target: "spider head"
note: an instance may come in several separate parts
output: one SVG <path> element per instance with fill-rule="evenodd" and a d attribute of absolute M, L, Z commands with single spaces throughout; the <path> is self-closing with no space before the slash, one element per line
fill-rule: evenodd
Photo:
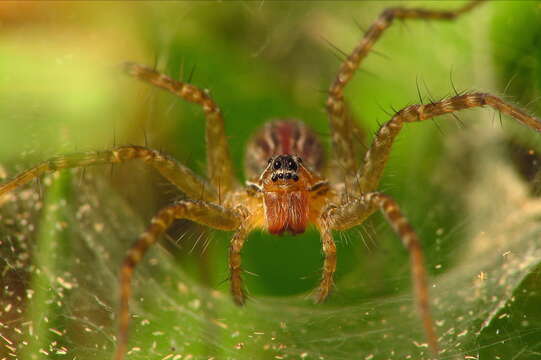
<path fill-rule="evenodd" d="M 268 161 L 267 165 L 260 178 L 264 190 L 269 191 L 292 191 L 305 190 L 307 186 L 307 182 L 311 177 L 309 171 L 303 166 L 301 158 L 295 155 L 284 154 L 271 157 Z"/>
<path fill-rule="evenodd" d="M 272 234 L 283 234 L 285 231 L 293 234 L 299 234 L 304 232 L 308 224 L 309 208 L 309 190 L 312 184 L 314 178 L 309 170 L 305 168 L 300 157 L 295 155 L 284 154 L 271 157 L 268 161 L 267 165 L 259 179 L 259 185 L 263 193 L 263 197 L 267 226 L 267 230 Z"/>
<path fill-rule="evenodd" d="M 299 180 L 297 173 L 299 167 L 300 158 L 295 158 L 289 155 L 279 155 L 274 158 L 269 159 L 269 164 L 272 170 L 271 181 L 276 182 L 279 180 L 290 181 L 295 182 Z"/>

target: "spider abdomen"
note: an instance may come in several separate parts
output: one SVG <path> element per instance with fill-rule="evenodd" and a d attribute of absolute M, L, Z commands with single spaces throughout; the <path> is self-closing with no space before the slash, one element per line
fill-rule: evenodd
<path fill-rule="evenodd" d="M 309 206 L 308 207 L 309 191 L 273 191 L 264 193 L 264 204 L 267 222 L 267 228 L 269 233 L 278 235 L 287 232 L 294 234 L 299 234 L 304 232 L 308 224 Z"/>
<path fill-rule="evenodd" d="M 266 123 L 252 138 L 247 146 L 246 159 L 245 164 L 247 177 L 250 179 L 259 175 L 265 169 L 268 159 L 280 154 L 295 155 L 301 158 L 306 166 L 312 170 L 318 171 L 321 170 L 323 163 L 323 148 L 315 133 L 306 125 L 302 122 L 294 120 L 277 120 Z"/>

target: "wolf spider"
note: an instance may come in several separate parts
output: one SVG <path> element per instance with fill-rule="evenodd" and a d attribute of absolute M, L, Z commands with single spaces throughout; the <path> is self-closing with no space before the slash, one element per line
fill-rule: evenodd
<path fill-rule="evenodd" d="M 133 272 L 147 251 L 176 219 L 187 219 L 214 229 L 234 232 L 229 248 L 229 264 L 232 298 L 237 305 L 246 303 L 242 280 L 241 251 L 248 234 L 255 229 L 262 228 L 273 234 L 302 234 L 310 223 L 320 232 L 324 257 L 322 277 L 316 296 L 316 302 L 325 301 L 332 287 L 337 258 L 332 230 L 345 230 L 363 223 L 375 211 L 380 210 L 410 254 L 412 278 L 416 301 L 428 344 L 434 353 L 438 353 L 438 343 L 430 312 L 426 270 L 418 237 L 396 203 L 390 196 L 376 191 L 395 139 L 405 123 L 420 121 L 470 108 L 489 106 L 540 132 L 541 120 L 491 94 L 474 92 L 461 94 L 435 102 L 408 106 L 395 113 L 377 132 L 361 163 L 356 159 L 354 151 L 356 144 L 352 130 L 356 126 L 349 117 L 344 98 L 344 90 L 376 42 L 395 19 L 453 20 L 479 5 L 484 0 L 474 0 L 455 10 L 433 10 L 396 7 L 384 10 L 342 64 L 329 90 L 326 105 L 330 123 L 333 157 L 338 166 L 334 170 L 340 182 L 329 181 L 319 173 L 323 168 L 323 150 L 315 134 L 302 122 L 294 120 L 278 120 L 267 123 L 252 139 L 247 150 L 246 171 L 249 181 L 242 187 L 234 177 L 221 110 L 207 92 L 191 84 L 175 80 L 148 67 L 134 63 L 127 63 L 123 66 L 127 74 L 165 90 L 187 101 L 201 106 L 205 115 L 208 171 L 208 181 L 174 159 L 156 150 L 141 146 L 121 146 L 110 150 L 59 156 L 48 160 L 20 174 L 0 187 L 0 196 L 46 173 L 68 168 L 119 163 L 138 158 L 151 166 L 193 200 L 181 200 L 161 209 L 152 219 L 148 228 L 136 241 L 125 256 L 120 273 L 120 299 L 117 344 L 114 359 L 123 360 L 128 343 L 129 305 Z"/>

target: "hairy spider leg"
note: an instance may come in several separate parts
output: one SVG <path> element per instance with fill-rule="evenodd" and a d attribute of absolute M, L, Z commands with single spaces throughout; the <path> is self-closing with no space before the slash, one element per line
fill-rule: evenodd
<path fill-rule="evenodd" d="M 474 0 L 455 10 L 435 10 L 397 7 L 385 9 L 367 31 L 360 42 L 342 64 L 334 81 L 330 87 L 326 106 L 329 118 L 332 136 L 332 146 L 338 165 L 337 170 L 345 183 L 347 189 L 354 188 L 355 176 L 359 168 L 354 149 L 351 145 L 354 140 L 344 99 L 344 89 L 352 78 L 362 62 L 370 52 L 372 48 L 385 30 L 389 28 L 395 19 L 419 19 L 442 20 L 453 20 L 476 7 L 486 0 Z"/>
<path fill-rule="evenodd" d="M 386 123 L 382 125 L 376 134 L 371 146 L 365 156 L 364 162 L 357 175 L 355 187 L 361 194 L 368 192 L 375 191 L 377 188 L 390 153 L 394 140 L 405 123 L 427 120 L 440 115 L 452 113 L 469 108 L 489 106 L 500 112 L 508 115 L 514 118 L 519 122 L 537 131 L 541 131 L 541 119 L 529 115 L 522 110 L 493 95 L 486 93 L 469 93 L 442 100 L 435 103 L 411 105 L 399 111 Z"/>
<path fill-rule="evenodd" d="M 127 349 L 129 321 L 129 301 L 131 294 L 132 279 L 135 268 L 142 259 L 148 249 L 157 242 L 159 236 L 168 229 L 175 219 L 187 219 L 215 229 L 227 231 L 233 231 L 237 229 L 242 221 L 242 217 L 239 213 L 214 204 L 200 201 L 192 201 L 186 200 L 168 206 L 160 210 L 153 218 L 150 225 L 144 233 L 140 235 L 138 239 L 129 251 L 123 262 L 120 277 L 120 297 L 118 317 L 117 343 L 114 358 L 114 360 L 123 360 Z"/>
<path fill-rule="evenodd" d="M 428 286 L 423 254 L 419 240 L 415 232 L 403 214 L 402 214 L 398 205 L 390 196 L 376 192 L 370 192 L 362 195 L 347 203 L 337 207 L 332 207 L 323 214 L 323 218 L 328 227 L 328 231 L 332 230 L 345 230 L 362 223 L 373 213 L 377 210 L 380 209 L 386 219 L 400 239 L 410 255 L 410 262 L 413 286 L 415 290 L 415 294 L 416 302 L 428 343 L 432 351 L 437 355 L 438 349 L 438 343 L 430 311 Z M 324 287 L 329 285 L 323 281 L 320 290 L 320 294 L 324 294 L 329 291 Z"/>
<path fill-rule="evenodd" d="M 230 281 L 230 287 L 233 300 L 237 305 L 241 306 L 245 304 L 245 293 L 241 276 L 242 272 L 241 264 L 242 260 L 241 255 L 241 251 L 244 245 L 246 239 L 251 230 L 251 228 L 243 224 L 234 235 L 231 241 L 229 249 L 229 259 Z"/>
<path fill-rule="evenodd" d="M 316 225 L 320 233 L 322 244 L 322 248 L 324 256 L 324 260 L 322 272 L 322 276 L 315 299 L 316 303 L 322 303 L 327 297 L 332 290 L 333 282 L 333 277 L 336 270 L 337 259 L 336 250 L 336 246 L 333 238 L 331 229 L 325 217 L 322 218 L 317 225 Z"/>
<path fill-rule="evenodd" d="M 0 196 L 46 173 L 68 168 L 83 167 L 94 165 L 111 164 L 119 163 L 135 159 L 139 159 L 152 166 L 156 169 L 167 179 L 190 197 L 217 202 L 218 196 L 214 188 L 203 179 L 198 176 L 191 170 L 171 157 L 156 150 L 140 146 L 123 146 L 110 150 L 78 153 L 58 156 L 47 160 L 36 166 L 21 173 L 9 181 L 0 186 Z"/>
<path fill-rule="evenodd" d="M 201 106 L 205 114 L 206 122 L 206 134 L 208 175 L 211 183 L 216 189 L 219 189 L 220 195 L 226 194 L 237 187 L 236 179 L 234 175 L 229 149 L 224 127 L 224 121 L 221 110 L 208 93 L 208 92 L 190 84 L 175 80 L 148 67 L 130 62 L 124 64 L 126 73 L 138 79 L 149 83 L 159 88 L 164 89 L 189 102 L 195 103 Z"/>

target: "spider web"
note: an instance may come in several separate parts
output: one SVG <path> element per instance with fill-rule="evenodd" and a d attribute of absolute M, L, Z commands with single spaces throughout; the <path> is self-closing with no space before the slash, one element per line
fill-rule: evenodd
<path fill-rule="evenodd" d="M 125 251 L 144 227 L 144 221 L 101 179 L 83 180 L 69 172 L 45 178 L 45 196 L 35 187 L 4 197 L 1 209 L 2 268 L 1 341 L 1 356 L 18 359 L 47 358 L 108 359 L 114 350 L 118 268 Z M 284 297 L 253 297 L 245 308 L 234 307 L 224 284 L 219 290 L 203 286 L 186 273 L 171 253 L 159 246 L 152 249 L 136 272 L 131 310 L 132 316 L 129 359 L 430 359 L 410 289 L 404 289 L 387 295 L 357 296 L 357 288 L 338 285 L 333 298 L 324 305 L 315 305 L 304 295 Z M 442 351 L 441 359 L 508 358 L 517 354 L 525 360 L 539 353 L 541 316 L 536 308 L 541 296 L 538 291 L 539 269 L 541 258 L 541 226 L 537 220 L 541 214 L 541 202 L 528 196 L 526 188 L 504 162 L 494 152 L 483 159 L 477 180 L 468 192 L 471 230 L 455 263 L 440 275 L 432 278 L 431 299 Z M 401 264 L 396 270 L 402 278 L 409 278 L 408 264 Z M 494 193 L 498 194 L 498 206 L 494 207 Z"/>

